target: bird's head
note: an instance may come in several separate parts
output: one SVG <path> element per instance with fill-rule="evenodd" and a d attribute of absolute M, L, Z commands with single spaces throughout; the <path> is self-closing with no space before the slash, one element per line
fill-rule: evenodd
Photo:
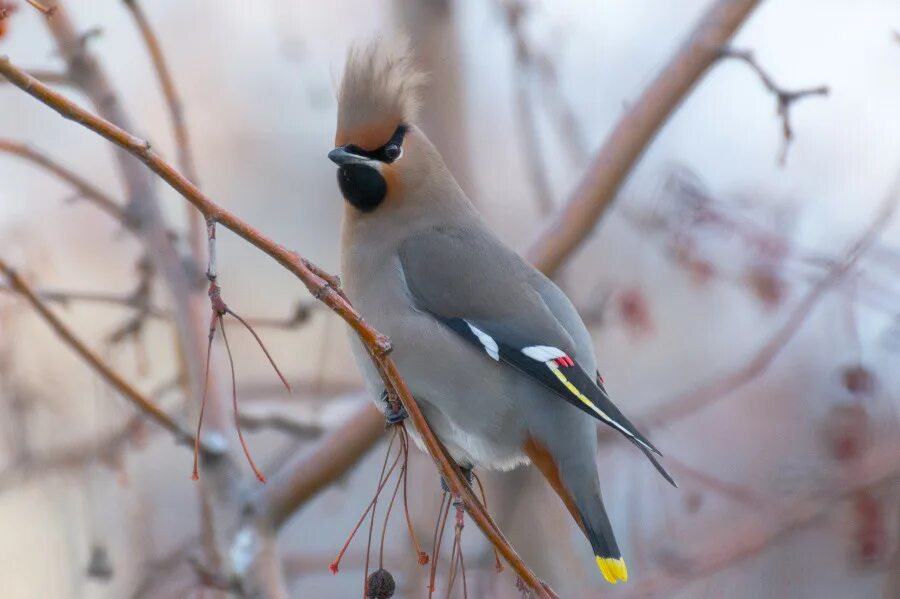
<path fill-rule="evenodd" d="M 338 96 L 338 117 L 335 147 L 327 156 L 338 166 L 337 178 L 342 195 L 351 206 L 362 213 L 373 212 L 392 198 L 397 198 L 428 169 L 428 161 L 433 159 L 436 152 L 414 123 L 418 106 L 418 92 L 426 77 L 415 67 L 405 44 L 376 41 L 366 46 L 354 48 L 349 52 Z"/>

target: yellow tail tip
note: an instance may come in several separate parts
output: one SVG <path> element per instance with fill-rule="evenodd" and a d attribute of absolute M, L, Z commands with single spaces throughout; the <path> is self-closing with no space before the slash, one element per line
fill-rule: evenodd
<path fill-rule="evenodd" d="M 605 580 L 612 584 L 616 584 L 620 580 L 627 583 L 628 575 L 626 564 L 622 558 L 605 558 L 596 556 L 596 562 Z"/>

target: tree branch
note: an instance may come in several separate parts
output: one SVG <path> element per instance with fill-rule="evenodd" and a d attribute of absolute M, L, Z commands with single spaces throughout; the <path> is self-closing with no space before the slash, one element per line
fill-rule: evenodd
<path fill-rule="evenodd" d="M 384 436 L 384 417 L 369 401 L 365 406 L 324 437 L 296 463 L 289 464 L 273 477 L 260 498 L 265 504 L 265 511 L 276 529 L 281 527 L 296 510 L 319 492 L 341 476 L 374 444 Z"/>
<path fill-rule="evenodd" d="M 4 274 L 13 288 L 19 292 L 65 343 L 71 347 L 88 365 L 113 387 L 140 410 L 161 426 L 175 435 L 177 442 L 194 444 L 194 435 L 183 428 L 173 419 L 138 391 L 91 350 L 59 319 L 51 312 L 19 274 L 0 257 L 0 273 Z"/>
<path fill-rule="evenodd" d="M 166 102 L 172 124 L 176 147 L 176 162 L 180 171 L 193 183 L 199 184 L 182 103 L 166 62 L 161 46 L 138 0 L 123 0 L 133 17 L 149 54 Z M 203 255 L 205 239 L 205 227 L 199 213 L 187 207 L 187 217 L 189 225 L 188 237 L 194 259 L 199 263 Z"/>
<path fill-rule="evenodd" d="M 756 60 L 752 52 L 748 50 L 741 50 L 726 48 L 721 51 L 721 57 L 739 60 L 745 62 L 756 73 L 767 90 L 775 96 L 777 114 L 782 124 L 783 141 L 778 160 L 780 165 L 784 165 L 789 147 L 794 137 L 793 131 L 790 120 L 790 109 L 793 103 L 811 96 L 827 96 L 829 92 L 828 86 L 821 86 L 796 90 L 787 90 L 777 85 L 771 77 Z"/>
<path fill-rule="evenodd" d="M 620 187 L 658 131 L 708 69 L 719 57 L 722 48 L 758 4 L 760 0 L 715 0 L 683 45 L 619 121 L 590 165 L 567 203 L 531 246 L 526 255 L 537 268 L 549 276 L 554 275 L 566 258 L 586 239 L 606 210 L 612 203 Z"/>
<path fill-rule="evenodd" d="M 80 196 L 92 202 L 107 214 L 129 228 L 134 226 L 129 222 L 121 205 L 108 194 L 83 178 L 55 161 L 42 152 L 25 144 L 5 139 L 0 139 L 0 152 L 5 152 L 17 156 L 45 169 L 58 178 L 74 187 Z"/>
<path fill-rule="evenodd" d="M 40 12 L 45 16 L 49 18 L 53 16 L 57 10 L 57 6 L 46 6 L 42 3 L 37 0 L 25 0 L 28 4 Z"/>
<path fill-rule="evenodd" d="M 878 211 L 864 231 L 846 252 L 844 259 L 833 266 L 828 272 L 806 295 L 797 305 L 785 322 L 751 360 L 733 372 L 698 389 L 682 395 L 650 409 L 648 414 L 639 420 L 645 427 L 650 428 L 671 424 L 697 411 L 726 394 L 735 391 L 764 372 L 809 316 L 813 309 L 829 290 L 845 276 L 876 241 L 893 216 L 900 201 L 900 176 L 889 190 Z"/>
<path fill-rule="evenodd" d="M 156 305 L 144 305 L 142 299 L 134 293 L 125 294 L 109 292 L 85 291 L 50 289 L 37 289 L 33 291 L 41 301 L 59 304 L 65 306 L 71 303 L 80 303 L 97 304 L 141 310 L 144 317 L 148 317 L 163 320 L 170 320 L 173 316 L 172 310 Z M 286 317 L 250 317 L 243 319 L 254 328 L 293 330 L 308 322 L 312 311 L 320 304 L 312 304 L 300 303 Z M 17 292 L 11 286 L 0 284 L 0 293 L 7 292 Z"/>
<path fill-rule="evenodd" d="M 810 525 L 827 515 L 834 505 L 856 491 L 887 480 L 896 480 L 900 474 L 900 464 L 896 458 L 900 453 L 900 446 L 895 440 L 872 449 L 858 467 L 833 478 L 827 485 L 828 493 L 826 497 L 800 500 L 775 514 L 764 511 L 755 512 L 713 535 L 695 538 L 694 546 L 680 546 L 670 560 L 670 567 L 660 567 L 658 571 L 642 576 L 640 581 L 628 589 L 624 596 L 644 599 L 660 595 L 670 596 L 689 583 L 712 574 L 760 552 L 773 543 L 796 530 Z"/>
<path fill-rule="evenodd" d="M 29 74 L 33 77 L 49 85 L 63 85 L 70 86 L 74 84 L 66 72 L 44 69 L 28 69 Z M 2 80 L 0 83 L 4 83 Z"/>
<path fill-rule="evenodd" d="M 207 221 L 221 224 L 271 257 L 304 283 L 309 292 L 339 315 L 354 330 L 368 350 L 389 393 L 401 401 L 453 493 L 464 501 L 472 519 L 530 588 L 544 598 L 555 596 L 522 561 L 506 540 L 462 476 L 461 472 L 430 428 L 389 354 L 391 350 L 390 340 L 366 323 L 341 292 L 315 272 L 307 261 L 273 241 L 211 200 L 192 183 L 152 150 L 149 143 L 108 121 L 88 112 L 12 65 L 4 55 L 0 60 L 0 73 L 21 89 L 55 110 L 63 117 L 83 125 L 135 156 L 201 212 Z"/>

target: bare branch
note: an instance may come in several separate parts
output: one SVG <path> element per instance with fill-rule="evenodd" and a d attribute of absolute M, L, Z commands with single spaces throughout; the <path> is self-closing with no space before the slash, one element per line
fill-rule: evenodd
<path fill-rule="evenodd" d="M 262 497 L 273 525 L 278 529 L 302 505 L 332 482 L 343 475 L 344 471 L 359 460 L 375 442 L 383 438 L 384 417 L 369 401 L 362 408 L 320 441 L 309 452 L 290 463 L 272 477 Z"/>
<path fill-rule="evenodd" d="M 783 166 L 786 161 L 787 153 L 794 136 L 790 120 L 790 109 L 793 104 L 801 99 L 813 96 L 827 96 L 829 92 L 828 86 L 821 86 L 796 90 L 787 90 L 778 86 L 757 61 L 751 51 L 726 48 L 721 51 L 721 57 L 734 59 L 742 61 L 749 65 L 756 73 L 767 90 L 775 96 L 777 114 L 781 121 L 782 125 L 783 142 L 778 159 L 779 164 Z"/>
<path fill-rule="evenodd" d="M 27 455 L 0 471 L 0 493 L 14 484 L 32 477 L 83 468 L 99 458 L 118 455 L 122 448 L 124 448 L 143 424 L 143 417 L 133 417 L 124 427 L 104 437 L 88 443 L 66 447 L 37 456 Z"/>
<path fill-rule="evenodd" d="M 204 298 L 194 270 L 187 268 L 170 235 L 159 201 L 154 179 L 138 161 L 126 151 L 116 148 L 113 153 L 118 171 L 127 191 L 127 213 L 144 245 L 145 252 L 151 259 L 155 271 L 167 287 L 172 299 L 179 363 L 180 381 L 190 409 L 196 417 L 203 384 L 205 329 L 202 314 Z M 214 378 L 209 385 L 208 438 L 221 448 L 218 459 L 206 461 L 207 471 L 215 484 L 199 484 L 201 538 L 205 557 L 210 567 L 219 568 L 228 551 L 228 539 L 221 522 L 226 514 L 233 513 L 235 503 L 234 488 L 230 475 L 229 443 L 225 431 L 227 420 L 224 401 L 217 382 Z M 79 32 L 65 4 L 57 4 L 56 14 L 45 22 L 66 64 L 67 73 L 103 118 L 123 128 L 132 129 L 131 121 L 106 73 L 88 47 L 87 41 L 95 31 Z"/>
<path fill-rule="evenodd" d="M 56 303 L 65 306 L 74 303 L 97 304 L 130 308 L 138 308 L 136 301 L 132 294 L 123 294 L 107 292 L 77 291 L 69 291 L 49 289 L 35 289 L 34 294 L 44 302 Z M 162 308 L 150 307 L 148 315 L 155 318 L 164 319 L 170 317 L 170 313 Z M 14 288 L 8 285 L 0 285 L 0 292 L 17 292 Z"/>
<path fill-rule="evenodd" d="M 33 77 L 49 85 L 59 85 L 70 86 L 74 84 L 66 72 L 42 69 L 28 69 L 29 74 Z M 5 81 L 0 81 L 0 84 L 5 83 Z"/>
<path fill-rule="evenodd" d="M 545 163 L 540 153 L 543 146 L 540 142 L 536 115 L 529 85 L 533 59 L 532 50 L 525 40 L 521 22 L 525 16 L 527 8 L 522 0 L 511 0 L 501 3 L 507 26 L 514 43 L 515 68 L 514 79 L 516 102 L 517 129 L 523 134 L 524 140 L 520 145 L 527 161 L 526 169 L 531 179 L 539 214 L 547 214 L 553 211 L 554 200 Z"/>
<path fill-rule="evenodd" d="M 137 390 L 120 375 L 111 368 L 95 353 L 91 350 L 65 325 L 59 320 L 33 292 L 31 288 L 13 268 L 0 257 L 0 272 L 6 276 L 13 287 L 22 295 L 57 334 L 68 345 L 94 370 L 105 380 L 127 399 L 161 426 L 173 433 L 179 443 L 194 443 L 194 436 L 182 427 L 169 416 Z"/>
<path fill-rule="evenodd" d="M 644 599 L 660 595 L 671 596 L 690 582 L 705 577 L 758 553 L 773 543 L 794 531 L 813 524 L 828 514 L 835 504 L 856 491 L 887 480 L 896 480 L 900 474 L 900 464 L 895 457 L 900 454 L 898 443 L 894 441 L 872 449 L 859 466 L 838 475 L 828 482 L 826 496 L 819 498 L 806 498 L 774 513 L 757 511 L 708 537 L 694 537 L 696 544 L 685 547 L 680 545 L 668 560 L 671 567 L 661 566 L 659 570 L 643 576 L 624 596 Z"/>
<path fill-rule="evenodd" d="M 5 152 L 17 156 L 45 169 L 55 176 L 74 187 L 80 196 L 92 202 L 104 212 L 129 228 L 133 226 L 126 217 L 122 206 L 107 193 L 86 180 L 76 173 L 64 167 L 40 151 L 21 143 L 0 138 L 0 152 Z"/>
<path fill-rule="evenodd" d="M 311 294 L 341 316 L 356 333 L 369 352 L 390 396 L 400 400 L 453 493 L 464 501 L 471 518 L 532 590 L 544 598 L 555 597 L 554 593 L 536 577 L 508 543 L 465 480 L 457 465 L 432 431 L 389 354 L 391 350 L 390 340 L 366 323 L 341 292 L 311 269 L 308 262 L 270 239 L 211 200 L 191 182 L 156 154 L 147 142 L 99 116 L 93 115 L 17 68 L 5 56 L 0 58 L 0 73 L 21 89 L 55 110 L 61 115 L 90 129 L 135 156 L 201 212 L 208 223 L 219 223 L 267 254 L 302 281 Z"/>
<path fill-rule="evenodd" d="M 35 295 L 43 301 L 67 306 L 74 303 L 97 304 L 142 310 L 145 316 L 160 320 L 170 320 L 174 316 L 170 309 L 154 305 L 143 305 L 133 292 L 126 294 L 111 292 L 50 289 L 35 289 Z M 252 317 L 243 319 L 249 324 L 255 328 L 294 330 L 308 322 L 312 312 L 322 304 L 300 302 L 286 317 Z M 0 284 L 0 293 L 7 292 L 16 293 L 15 289 L 8 285 Z"/>
<path fill-rule="evenodd" d="M 893 216 L 900 198 L 900 177 L 889 191 L 871 223 L 847 251 L 843 260 L 834 265 L 828 272 L 806 295 L 797 305 L 785 322 L 748 362 L 733 372 L 698 389 L 675 398 L 653 408 L 641 421 L 647 428 L 671 424 L 693 413 L 719 398 L 740 388 L 762 374 L 807 319 L 814 308 L 824 296 L 826 292 L 842 279 L 876 241 Z"/>
<path fill-rule="evenodd" d="M 765 507 L 769 504 L 754 490 L 739 484 L 723 480 L 693 467 L 670 455 L 666 455 L 666 466 L 674 472 L 680 483 L 688 482 L 688 489 L 691 482 L 699 487 L 740 504 L 757 509 Z"/>
<path fill-rule="evenodd" d="M 319 437 L 325 432 L 325 428 L 318 422 L 307 422 L 273 410 L 263 411 L 243 409 L 239 414 L 240 425 L 245 429 L 250 431 L 261 430 L 273 430 L 282 432 L 301 439 L 315 439 Z"/>
<path fill-rule="evenodd" d="M 46 6 L 37 0 L 26 0 L 27 3 L 37 10 L 44 14 L 48 18 L 53 16 L 57 9 L 57 6 Z"/>
<path fill-rule="evenodd" d="M 182 102 L 168 67 L 160 44 L 138 0 L 123 0 L 126 6 L 130 10 L 149 53 L 167 105 L 173 129 L 177 153 L 176 162 L 180 171 L 193 183 L 199 185 L 199 180 L 195 166 Z M 188 237 L 194 259 L 199 262 L 203 253 L 203 242 L 205 238 L 205 232 L 201 215 L 187 206 L 187 215 L 189 226 Z"/>
<path fill-rule="evenodd" d="M 694 86 L 719 56 L 719 48 L 723 47 L 758 4 L 760 0 L 716 0 L 691 33 L 685 43 L 619 121 L 590 165 L 567 203 L 529 248 L 527 256 L 538 269 L 552 277 L 567 257 L 588 237 L 598 221 L 613 201 L 620 187 L 658 131 Z"/>

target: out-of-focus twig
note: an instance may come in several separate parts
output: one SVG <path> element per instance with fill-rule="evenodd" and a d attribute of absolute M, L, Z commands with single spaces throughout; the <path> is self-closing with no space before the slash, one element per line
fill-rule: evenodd
<path fill-rule="evenodd" d="M 353 329 L 369 352 L 390 396 L 401 402 L 453 493 L 464 501 L 470 517 L 529 587 L 542 598 L 555 598 L 555 593 L 532 572 L 506 540 L 464 478 L 459 468 L 430 428 L 390 355 L 390 340 L 365 322 L 339 289 L 335 289 L 330 279 L 324 279 L 310 268 L 310 263 L 267 237 L 211 200 L 198 188 L 151 149 L 149 143 L 101 117 L 90 113 L 14 66 L 6 56 L 0 58 L 0 73 L 21 89 L 53 109 L 62 116 L 80 124 L 105 138 L 140 160 L 203 214 L 209 227 L 217 222 L 267 254 L 302 281 L 312 295 L 339 315 Z"/>
<path fill-rule="evenodd" d="M 527 8 L 522 0 L 509 0 L 502 3 L 508 28 L 514 44 L 515 68 L 515 86 L 517 117 L 517 128 L 524 137 L 520 145 L 527 161 L 526 169 L 530 178 L 540 214 L 548 214 L 553 210 L 554 200 L 545 163 L 541 155 L 542 144 L 540 140 L 536 116 L 529 86 L 533 57 L 530 46 L 525 42 L 522 24 Z"/>
<path fill-rule="evenodd" d="M 161 410 L 110 367 L 50 311 L 46 306 L 34 293 L 31 288 L 18 273 L 0 257 L 0 272 L 6 276 L 12 286 L 30 303 L 34 310 L 38 313 L 66 344 L 70 346 L 90 367 L 127 399 L 161 426 L 174 434 L 180 443 L 194 443 L 194 436 L 182 427 L 170 416 Z"/>
<path fill-rule="evenodd" d="M 282 432 L 301 439 L 314 439 L 319 437 L 326 431 L 320 422 L 307 422 L 273 410 L 253 410 L 243 409 L 239 414 L 240 425 L 248 431 L 271 430 Z"/>
<path fill-rule="evenodd" d="M 97 304 L 127 308 L 140 308 L 144 310 L 147 317 L 162 320 L 168 320 L 173 317 L 172 310 L 156 305 L 141 306 L 133 293 L 126 294 L 111 292 L 50 289 L 36 289 L 35 293 L 37 297 L 46 302 L 59 304 L 65 306 L 75 303 Z M 255 328 L 294 330 L 307 322 L 311 314 L 319 304 L 299 303 L 287 317 L 249 317 L 244 319 Z M 15 289 L 8 285 L 0 284 L 0 293 L 7 292 L 16 293 Z"/>
<path fill-rule="evenodd" d="M 31 76 L 49 85 L 72 85 L 72 82 L 70 78 L 65 72 L 45 69 L 39 69 L 29 69 L 28 71 Z M 6 82 L 4 81 L 0 81 L 0 85 Z"/>
<path fill-rule="evenodd" d="M 196 272 L 187 268 L 169 232 L 152 175 L 127 151 L 114 147 L 115 166 L 127 192 L 126 212 L 144 246 L 144 254 L 150 257 L 154 270 L 167 289 L 171 298 L 178 345 L 177 350 L 185 396 L 189 398 L 188 407 L 197 415 L 203 384 L 206 327 L 203 317 L 204 298 L 201 287 L 196 284 Z M 209 460 L 207 471 L 216 484 L 199 485 L 200 523 L 205 557 L 210 567 L 219 569 L 228 551 L 228 542 L 223 520 L 226 514 L 233 514 L 235 507 L 234 486 L 231 477 L 226 424 L 225 401 L 214 377 L 208 387 L 209 401 L 207 435 L 222 449 L 217 460 Z M 94 31 L 79 32 L 67 4 L 55 4 L 56 14 L 45 23 L 66 65 L 66 71 L 75 85 L 93 105 L 101 117 L 121 128 L 134 129 L 133 124 L 108 75 L 87 44 Z"/>
<path fill-rule="evenodd" d="M 828 514 L 835 504 L 859 489 L 868 487 L 881 481 L 896 480 L 900 473 L 900 463 L 895 457 L 900 454 L 900 446 L 895 440 L 873 448 L 858 467 L 830 480 L 823 496 L 808 497 L 774 513 L 770 511 L 755 511 L 715 533 L 693 536 L 694 545 L 679 545 L 674 554 L 664 561 L 672 562 L 668 568 L 664 562 L 656 571 L 644 575 L 622 596 L 645 599 L 662 595 L 671 596 L 690 582 L 705 577 L 758 553 L 773 543 L 796 530 L 811 525 Z"/>
<path fill-rule="evenodd" d="M 720 54 L 719 49 L 725 46 L 731 37 L 758 4 L 760 0 L 716 0 L 703 16 L 680 50 L 674 54 L 655 79 L 620 119 L 593 160 L 568 201 L 528 250 L 527 256 L 538 269 L 552 277 L 563 262 L 590 234 L 600 217 L 612 203 L 618 190 L 660 128 Z"/>
<path fill-rule="evenodd" d="M 770 505 L 760 495 L 753 490 L 743 485 L 726 481 L 695 468 L 670 455 L 666 455 L 666 466 L 674 472 L 680 483 L 687 482 L 687 488 L 690 488 L 691 483 L 702 489 L 711 491 L 720 496 L 749 507 L 759 509 Z"/>
<path fill-rule="evenodd" d="M 37 0 L 25 0 L 28 4 L 43 14 L 47 17 L 52 17 L 55 13 L 57 9 L 56 5 L 50 6 L 46 6 L 41 2 Z"/>
<path fill-rule="evenodd" d="M 39 454 L 30 455 L 11 464 L 0 470 L 0 492 L 31 477 L 41 476 L 60 472 L 77 470 L 85 467 L 99 459 L 117 456 L 143 425 L 143 416 L 134 416 L 120 429 L 92 442 L 69 446 Z"/>
<path fill-rule="evenodd" d="M 689 231 L 677 218 L 655 211 L 644 211 L 622 208 L 623 221 L 642 235 L 649 233 L 664 235 L 664 250 L 666 257 L 673 260 L 700 280 L 715 279 L 744 284 L 746 280 L 730 278 L 724 273 L 717 270 L 715 262 L 700 255 L 694 238 L 701 229 L 699 225 L 709 226 L 714 232 L 727 235 L 730 243 L 735 242 L 754 251 L 750 258 L 756 260 L 768 258 L 804 268 L 804 278 L 817 281 L 840 262 L 840 258 L 809 248 L 802 247 L 794 240 L 754 223 L 748 218 L 730 212 L 724 207 L 716 207 L 711 200 L 705 201 L 701 211 L 687 215 L 687 220 L 691 227 Z M 859 289 L 854 298 L 861 304 L 878 311 L 896 314 L 900 296 L 900 290 L 878 277 L 874 271 L 858 265 L 853 271 Z M 890 257 L 889 250 L 881 245 L 873 245 L 868 255 L 873 262 L 887 262 Z M 891 262 L 884 265 L 896 271 L 900 263 Z"/>
<path fill-rule="evenodd" d="M 176 163 L 180 171 L 194 184 L 199 185 L 199 179 L 197 174 L 186 121 L 184 115 L 184 108 L 168 66 L 161 46 L 138 0 L 123 0 L 133 17 L 149 54 L 168 108 L 173 130 L 176 147 Z M 189 226 L 188 238 L 194 260 L 199 264 L 202 259 L 205 239 L 205 230 L 201 215 L 187 205 L 187 218 Z"/>
<path fill-rule="evenodd" d="M 790 119 L 790 110 L 793 104 L 801 99 L 816 96 L 827 96 L 829 92 L 828 86 L 820 86 L 795 90 L 787 90 L 777 85 L 755 58 L 754 54 L 748 50 L 739 50 L 731 48 L 726 48 L 721 51 L 721 57 L 743 61 L 756 73 L 767 90 L 775 96 L 777 113 L 782 125 L 783 142 L 778 158 L 779 165 L 784 165 L 789 147 L 794 137 L 793 131 Z"/>
<path fill-rule="evenodd" d="M 137 308 L 133 294 L 124 294 L 112 292 L 105 292 L 47 289 L 35 289 L 35 295 L 43 301 L 58 304 L 62 306 L 67 306 L 74 303 L 97 304 L 111 306 L 117 306 L 127 308 Z M 151 305 L 147 314 L 153 318 L 164 319 L 172 316 L 169 310 Z M 10 286 L 0 284 L 0 292 L 17 292 Z"/>
<path fill-rule="evenodd" d="M 108 194 L 76 173 L 59 164 L 42 152 L 24 144 L 5 139 L 0 139 L 0 152 L 5 152 L 17 156 L 45 169 L 60 179 L 69 184 L 77 191 L 78 195 L 93 203 L 106 213 L 126 226 L 131 227 L 121 205 Z"/>
<path fill-rule="evenodd" d="M 736 370 L 700 388 L 667 401 L 652 408 L 640 421 L 648 428 L 671 424 L 697 411 L 717 399 L 742 387 L 763 373 L 799 329 L 828 290 L 841 280 L 856 264 L 862 256 L 876 241 L 894 214 L 900 197 L 900 178 L 893 184 L 872 221 L 847 251 L 843 260 L 832 267 L 828 272 L 797 304 L 786 321 L 766 343 L 757 351 L 753 357 Z"/>
<path fill-rule="evenodd" d="M 554 45 L 552 52 L 542 48 L 526 35 L 523 21 L 530 13 L 534 4 L 526 0 L 496 0 L 497 7 L 502 14 L 515 48 L 517 68 L 521 75 L 536 76 L 541 80 L 540 90 L 546 109 L 556 125 L 556 130 L 572 163 L 581 166 L 588 156 L 588 147 L 583 131 L 572 107 L 562 93 L 559 82 L 559 71 L 555 60 L 559 46 Z M 533 127 L 533 123 L 525 123 L 525 116 L 521 115 L 523 121 L 519 127 Z M 529 106 L 525 108 L 531 111 L 530 97 L 528 97 Z"/>
<path fill-rule="evenodd" d="M 342 476 L 347 467 L 359 460 L 372 444 L 383 437 L 384 417 L 373 405 L 369 403 L 320 440 L 309 452 L 299 456 L 272 477 L 260 499 L 265 502 L 266 510 L 276 529 L 284 524 L 293 512 L 334 480 Z"/>
<path fill-rule="evenodd" d="M 143 599 L 149 596 L 155 596 L 154 591 L 160 586 L 173 578 L 172 572 L 184 564 L 194 550 L 198 540 L 196 537 L 191 537 L 180 543 L 166 554 L 145 564 L 143 568 L 143 572 L 138 582 L 129 596 L 132 599 Z"/>

